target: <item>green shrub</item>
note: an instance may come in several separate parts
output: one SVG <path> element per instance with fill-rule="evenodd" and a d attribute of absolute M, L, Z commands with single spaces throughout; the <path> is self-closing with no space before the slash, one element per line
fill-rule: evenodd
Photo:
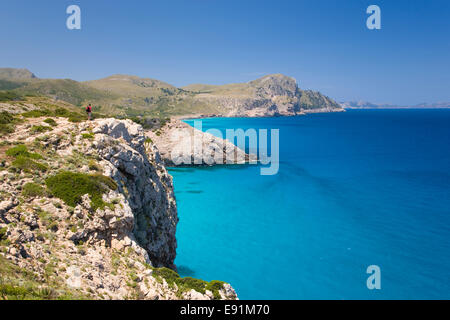
<path fill-rule="evenodd" d="M 215 280 L 213 280 L 206 285 L 206 289 L 211 291 L 213 293 L 214 297 L 216 300 L 221 299 L 221 297 L 219 291 L 222 290 L 225 283 L 221 281 Z"/>
<path fill-rule="evenodd" d="M 0 241 L 1 241 L 6 239 L 7 228 L 5 226 L 4 228 L 0 228 Z"/>
<path fill-rule="evenodd" d="M 72 113 L 68 110 L 64 108 L 58 107 L 60 108 L 55 109 L 54 114 L 59 117 L 69 117 L 71 114 Z"/>
<path fill-rule="evenodd" d="M 89 159 L 88 165 L 89 169 L 94 171 L 98 171 L 98 172 L 102 171 L 102 169 L 98 163 L 96 161 L 91 159 L 90 161 Z"/>
<path fill-rule="evenodd" d="M 54 129 L 48 126 L 39 125 L 35 125 L 30 129 L 31 133 L 42 133 L 47 131 L 51 131 Z"/>
<path fill-rule="evenodd" d="M 114 190 L 117 189 L 117 185 L 112 178 L 97 174 L 91 175 L 66 171 L 62 171 L 55 175 L 46 179 L 46 184 L 53 195 L 63 200 L 68 205 L 74 207 L 81 202 L 82 195 L 89 194 L 91 201 L 91 205 L 94 210 L 98 208 L 104 208 L 107 204 L 102 199 L 102 195 L 110 189 Z"/>
<path fill-rule="evenodd" d="M 61 283 L 51 282 L 47 279 L 38 279 L 34 273 L 19 267 L 0 255 L 0 300 L 43 300 L 66 299 L 76 300 L 77 299 L 87 299 L 88 297 L 81 294 L 79 290 L 70 289 Z"/>
<path fill-rule="evenodd" d="M 179 288 L 183 291 L 188 291 L 192 289 L 203 294 L 205 294 L 205 290 L 207 283 L 206 281 L 189 277 L 184 277 L 186 278 L 181 278 L 176 280 L 176 282 Z"/>
<path fill-rule="evenodd" d="M 101 184 L 106 186 L 110 189 L 113 190 L 117 190 L 118 187 L 116 182 L 111 178 L 107 176 L 101 175 L 103 174 L 93 174 L 88 176 L 92 177 L 95 181 L 96 181 Z"/>
<path fill-rule="evenodd" d="M 69 121 L 74 122 L 80 122 L 84 120 L 86 120 L 85 119 L 82 114 L 75 112 L 73 112 L 67 109 L 60 107 L 59 107 L 52 111 L 50 110 L 45 108 L 37 110 L 32 110 L 21 114 L 25 117 L 28 118 L 48 117 L 50 116 L 53 117 L 64 117 L 69 119 Z"/>
<path fill-rule="evenodd" d="M 206 290 L 210 290 L 213 294 L 215 299 L 221 299 L 219 291 L 223 288 L 224 282 L 220 281 L 214 280 L 209 283 L 203 280 L 190 277 L 181 278 L 178 273 L 170 269 L 162 267 L 164 268 L 153 268 L 153 275 L 157 278 L 161 278 L 165 279 L 168 285 L 172 287 L 175 283 L 181 292 L 186 292 L 192 289 L 205 295 Z"/>
<path fill-rule="evenodd" d="M 48 170 L 48 167 L 45 165 L 35 161 L 25 156 L 18 156 L 12 163 L 12 167 L 21 170 L 25 172 L 29 172 L 35 170 L 39 171 L 44 172 Z"/>
<path fill-rule="evenodd" d="M 0 113 L 0 124 L 8 124 L 14 121 L 15 118 L 11 113 L 4 111 Z"/>
<path fill-rule="evenodd" d="M 14 300 L 25 300 L 26 298 L 34 295 L 32 290 L 29 288 L 27 288 L 19 286 L 15 286 L 8 284 L 0 284 L 0 292 L 2 296 L 6 297 L 6 295 L 10 299 L 12 296 Z"/>
<path fill-rule="evenodd" d="M 81 115 L 79 114 L 75 114 L 75 113 L 67 118 L 71 122 L 76 123 L 84 121 L 86 119 Z"/>
<path fill-rule="evenodd" d="M 82 133 L 82 138 L 85 139 L 92 140 L 94 139 L 94 135 L 91 131 L 90 133 Z"/>
<path fill-rule="evenodd" d="M 46 196 L 47 194 L 46 190 L 41 185 L 34 183 L 28 183 L 24 185 L 22 189 L 22 195 L 29 198 Z"/>
<path fill-rule="evenodd" d="M 25 145 L 18 145 L 16 146 L 11 148 L 6 151 L 6 155 L 12 157 L 16 157 L 20 156 L 27 157 L 33 159 L 42 159 L 42 156 L 36 153 L 30 153 Z"/>
<path fill-rule="evenodd" d="M 14 123 L 16 119 L 15 118 L 13 115 L 5 111 L 4 111 L 0 113 L 0 136 L 2 136 L 5 134 L 13 133 L 14 131 Z"/>
<path fill-rule="evenodd" d="M 0 136 L 1 136 L 15 132 L 14 131 L 14 126 L 11 124 L 0 124 Z"/>
<path fill-rule="evenodd" d="M 56 127 L 57 126 L 57 122 L 53 119 L 52 118 L 48 118 L 43 121 L 53 127 Z"/>
<path fill-rule="evenodd" d="M 161 267 L 163 268 L 157 268 L 153 270 L 153 275 L 157 277 L 159 277 L 165 279 L 168 285 L 173 286 L 180 277 L 179 274 L 172 270 L 167 268 Z"/>
<path fill-rule="evenodd" d="M 68 118 L 70 122 L 80 122 L 84 120 L 86 120 L 85 119 L 82 114 L 75 112 L 70 111 L 67 109 L 63 108 L 59 107 L 61 108 L 57 108 L 54 112 L 55 116 L 59 117 L 63 117 Z"/>

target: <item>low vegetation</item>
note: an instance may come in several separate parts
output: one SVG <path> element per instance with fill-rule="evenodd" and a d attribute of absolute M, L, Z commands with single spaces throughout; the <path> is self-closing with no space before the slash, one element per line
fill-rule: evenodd
<path fill-rule="evenodd" d="M 37 125 L 33 125 L 30 130 L 33 134 L 37 133 L 41 133 L 54 130 L 53 129 L 53 128 L 49 126 Z"/>
<path fill-rule="evenodd" d="M 57 122 L 53 119 L 52 118 L 48 118 L 43 121 L 53 127 L 56 127 L 57 126 Z"/>
<path fill-rule="evenodd" d="M 15 118 L 11 113 L 4 111 L 0 113 L 0 124 L 7 124 L 13 121 L 14 121 Z"/>
<path fill-rule="evenodd" d="M 89 159 L 88 166 L 89 170 L 100 172 L 102 171 L 102 168 L 101 167 L 95 160 L 91 159 L 90 161 Z"/>
<path fill-rule="evenodd" d="M 40 197 L 46 196 L 47 194 L 47 192 L 45 188 L 38 184 L 34 183 L 28 183 L 24 185 L 22 189 L 22 195 L 27 198 Z"/>
<path fill-rule="evenodd" d="M 42 159 L 42 156 L 36 153 L 33 153 L 29 152 L 27 146 L 23 145 L 18 145 L 16 146 L 11 148 L 6 151 L 6 155 L 11 157 L 15 157 L 15 158 L 19 156 L 27 157 L 33 159 Z"/>
<path fill-rule="evenodd" d="M 74 207 L 82 201 L 82 195 L 89 194 L 91 201 L 91 205 L 94 210 L 98 208 L 104 208 L 107 204 L 102 199 L 103 194 L 110 189 L 114 190 L 117 189 L 117 184 L 109 177 L 98 174 L 94 174 L 92 175 L 74 172 L 63 171 L 46 179 L 46 184 L 53 195 L 61 199 L 69 206 Z"/>
<path fill-rule="evenodd" d="M 71 111 L 63 107 L 53 106 L 55 109 L 52 110 L 48 108 L 43 108 L 29 111 L 22 113 L 22 116 L 26 118 L 50 117 L 61 117 L 68 118 L 72 122 L 80 122 L 86 119 L 81 113 Z M 47 119 L 43 122 L 46 122 L 52 120 Z M 52 125 L 51 123 L 48 124 Z"/>
<path fill-rule="evenodd" d="M 94 134 L 91 132 L 87 133 L 82 133 L 82 135 L 81 135 L 83 139 L 92 140 L 94 139 Z"/>
<path fill-rule="evenodd" d="M 14 168 L 20 171 L 28 172 L 37 171 L 44 172 L 48 170 L 48 166 L 46 165 L 31 159 L 25 156 L 18 156 L 12 163 L 12 168 Z"/>
<path fill-rule="evenodd" d="M 4 228 L 0 228 L 0 241 L 2 241 L 6 239 L 6 235 L 7 229 L 5 226 Z"/>
<path fill-rule="evenodd" d="M 43 158 L 40 154 L 29 152 L 27 147 L 24 145 L 18 145 L 9 149 L 5 153 L 7 156 L 15 158 L 12 163 L 12 168 L 17 170 L 26 172 L 37 171 L 44 172 L 48 170 L 48 166 L 35 160 L 40 160 Z"/>
<path fill-rule="evenodd" d="M 88 298 L 75 290 L 71 290 L 61 284 L 57 286 L 53 283 L 50 285 L 38 279 L 35 274 L 13 264 L 0 255 L 0 300 L 70 300 L 75 299 L 80 300 Z"/>
<path fill-rule="evenodd" d="M 0 137 L 6 134 L 12 133 L 14 132 L 15 124 L 17 121 L 16 117 L 12 114 L 8 112 L 4 111 L 0 113 Z"/>
<path fill-rule="evenodd" d="M 164 279 L 170 287 L 176 284 L 180 292 L 181 293 L 189 291 L 192 289 L 203 294 L 208 290 L 212 292 L 215 299 L 221 299 L 219 291 L 223 288 L 224 282 L 215 280 L 208 282 L 190 277 L 181 278 L 178 273 L 170 269 L 162 267 L 164 268 L 157 268 L 153 269 L 153 274 L 156 279 Z"/>

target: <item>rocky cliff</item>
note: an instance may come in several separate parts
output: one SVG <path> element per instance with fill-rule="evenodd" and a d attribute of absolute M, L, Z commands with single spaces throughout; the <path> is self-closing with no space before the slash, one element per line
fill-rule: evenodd
<path fill-rule="evenodd" d="M 166 166 L 197 166 L 229 164 L 243 164 L 251 162 L 256 163 L 258 156 L 251 154 L 247 154 L 242 150 L 227 140 L 219 138 L 209 133 L 203 132 L 179 120 L 173 119 L 156 131 L 147 130 L 146 134 L 157 147 L 160 152 L 162 160 Z"/>
<path fill-rule="evenodd" d="M 284 116 L 300 115 L 313 112 L 330 112 L 343 111 L 342 107 L 337 103 L 331 99 L 317 92 L 299 89 L 296 80 L 293 78 L 279 74 L 272 74 L 247 83 L 218 86 L 213 86 L 193 85 L 184 88 L 187 90 L 195 90 L 199 93 L 194 98 L 200 103 L 214 106 L 218 110 L 216 116 L 233 117 L 261 117 Z"/>
<path fill-rule="evenodd" d="M 101 119 L 89 122 L 73 123 L 62 117 L 47 117 L 25 118 L 15 114 L 12 119 L 17 123 L 14 132 L 4 136 L 0 149 L 0 271 L 2 279 L 0 286 L 0 299 L 29 298 L 152 299 L 236 299 L 236 294 L 230 285 L 219 281 L 206 282 L 198 279 L 182 278 L 173 270 L 176 251 L 175 233 L 178 219 L 172 179 L 165 168 L 155 145 L 148 141 L 141 126 L 129 120 Z M 11 270 L 20 270 L 20 276 Z"/>

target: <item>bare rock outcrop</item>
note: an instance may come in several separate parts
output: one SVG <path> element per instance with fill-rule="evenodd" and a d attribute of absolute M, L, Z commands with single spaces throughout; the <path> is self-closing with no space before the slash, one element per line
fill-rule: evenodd
<path fill-rule="evenodd" d="M 105 175 L 112 177 L 118 183 L 118 192 L 126 196 L 129 205 L 134 215 L 134 234 L 139 242 L 147 251 L 153 264 L 157 266 L 172 266 L 176 255 L 176 240 L 175 235 L 178 219 L 172 179 L 160 160 L 157 149 L 146 150 L 144 133 L 141 126 L 129 120 L 106 119 L 97 121 L 93 131 L 95 139 L 87 154 L 98 154 L 102 159 Z M 153 154 L 150 160 L 148 156 L 149 152 Z M 118 139 L 124 143 L 117 143 Z"/>
<path fill-rule="evenodd" d="M 257 159 L 256 155 L 246 153 L 229 141 L 215 136 L 209 133 L 201 131 L 179 120 L 173 119 L 163 127 L 155 132 L 146 130 L 146 134 L 151 140 L 157 146 L 164 164 L 168 166 L 198 166 L 228 164 L 234 164 L 255 163 Z"/>
<path fill-rule="evenodd" d="M 218 111 L 217 115 L 224 117 L 260 117 L 291 116 L 302 115 L 314 112 L 336 112 L 343 111 L 342 107 L 334 101 L 318 92 L 307 90 L 300 90 L 295 79 L 281 74 L 271 74 L 244 84 L 217 86 L 210 92 L 201 93 L 196 95 L 195 98 L 200 104 L 213 105 Z"/>

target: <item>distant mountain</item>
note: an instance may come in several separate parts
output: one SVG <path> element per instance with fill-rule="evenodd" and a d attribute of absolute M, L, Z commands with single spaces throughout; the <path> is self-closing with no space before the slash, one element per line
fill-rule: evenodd
<path fill-rule="evenodd" d="M 33 73 L 26 69 L 3 68 L 2 68 L 0 68 L 0 79 L 7 80 L 18 80 L 35 79 L 36 77 Z"/>
<path fill-rule="evenodd" d="M 343 108 L 348 109 L 370 109 L 387 108 L 391 108 L 396 106 L 385 104 L 376 104 L 365 101 L 350 101 L 348 102 L 341 102 L 340 104 Z"/>
<path fill-rule="evenodd" d="M 294 115 L 307 112 L 330 111 L 342 110 L 339 104 L 318 92 L 299 90 L 295 79 L 279 74 L 273 74 L 245 83 L 221 85 L 195 84 L 180 88 L 158 80 L 126 75 L 115 75 L 99 80 L 88 81 L 84 84 L 120 97 L 121 99 L 101 104 L 106 108 L 118 109 L 128 115 L 141 115 L 148 112 L 160 115 L 200 115 L 233 117 L 238 116 L 248 117 L 261 116 Z"/>
<path fill-rule="evenodd" d="M 435 103 L 430 103 L 432 104 L 425 103 L 419 104 L 412 107 L 413 108 L 450 108 L 450 102 L 437 102 Z"/>
<path fill-rule="evenodd" d="M 318 92 L 299 89 L 295 79 L 281 74 L 271 74 L 246 83 L 231 84 L 216 86 L 212 85 L 198 84 L 188 86 L 181 88 L 187 91 L 196 93 L 195 99 L 203 104 L 212 105 L 216 106 L 220 115 L 227 116 L 262 116 L 295 115 L 309 112 L 330 111 L 342 111 L 341 106 L 333 100 L 325 96 Z"/>
<path fill-rule="evenodd" d="M 412 109 L 427 108 L 431 109 L 436 108 L 450 108 L 450 102 L 444 102 L 430 103 L 432 104 L 425 103 L 414 105 L 402 106 L 398 105 L 382 104 L 376 104 L 364 101 L 351 101 L 349 102 L 341 102 L 340 104 L 342 108 L 347 109 Z"/>
<path fill-rule="evenodd" d="M 0 69 L 0 74 L 4 76 L 0 80 L 0 90 L 9 90 L 20 95 L 41 95 L 64 101 L 80 106 L 91 102 L 97 111 L 106 114 L 132 117 L 137 116 L 155 116 L 159 117 L 180 116 L 198 116 L 202 115 L 231 117 L 240 116 L 244 117 L 294 115 L 315 112 L 343 111 L 342 107 L 332 99 L 314 91 L 300 89 L 295 79 L 281 74 L 268 75 L 249 82 L 224 85 L 195 84 L 180 88 L 158 80 L 127 75 L 113 75 L 103 79 L 81 82 L 68 79 L 37 79 L 29 70 L 19 69 Z"/>

